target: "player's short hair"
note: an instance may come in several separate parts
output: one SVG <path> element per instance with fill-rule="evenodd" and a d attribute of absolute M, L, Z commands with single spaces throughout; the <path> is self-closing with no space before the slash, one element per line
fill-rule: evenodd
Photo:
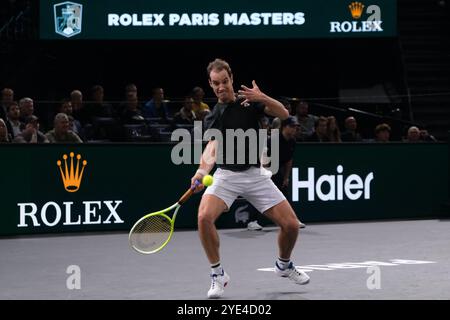
<path fill-rule="evenodd" d="M 230 67 L 228 63 L 224 60 L 217 58 L 214 61 L 210 62 L 207 68 L 208 79 L 210 79 L 210 75 L 211 71 L 219 71 L 226 70 L 231 79 L 232 75 L 232 72 Z"/>

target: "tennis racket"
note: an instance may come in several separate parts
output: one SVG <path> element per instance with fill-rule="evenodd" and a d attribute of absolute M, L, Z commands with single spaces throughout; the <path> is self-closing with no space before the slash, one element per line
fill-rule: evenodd
<path fill-rule="evenodd" d="M 148 214 L 139 219 L 132 228 L 129 233 L 129 245 L 136 251 L 143 254 L 150 254 L 158 252 L 166 246 L 171 239 L 174 229 L 174 223 L 178 212 L 180 208 L 192 195 L 196 187 L 202 183 L 197 180 L 193 186 L 185 192 L 183 196 L 174 204 L 163 210 Z M 171 219 L 168 214 L 173 210 L 175 211 Z"/>

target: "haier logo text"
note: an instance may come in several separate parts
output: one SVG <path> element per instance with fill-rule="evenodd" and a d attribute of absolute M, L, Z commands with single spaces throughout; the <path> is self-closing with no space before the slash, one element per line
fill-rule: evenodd
<path fill-rule="evenodd" d="M 371 184 L 374 179 L 373 171 L 364 176 L 356 174 L 344 175 L 344 169 L 342 165 L 338 165 L 336 169 L 337 174 L 323 175 L 316 177 L 315 168 L 311 167 L 308 168 L 306 177 L 299 175 L 299 168 L 292 168 L 292 201 L 299 201 L 299 193 L 301 189 L 306 190 L 308 195 L 308 201 L 316 201 L 316 195 L 319 200 L 324 201 L 359 200 L 361 197 L 366 200 L 370 199 L 371 195 Z M 324 189 L 328 191 L 323 192 Z"/>

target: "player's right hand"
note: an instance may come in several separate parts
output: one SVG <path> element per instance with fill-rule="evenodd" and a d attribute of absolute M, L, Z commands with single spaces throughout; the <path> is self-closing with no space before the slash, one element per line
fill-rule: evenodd
<path fill-rule="evenodd" d="M 195 183 L 197 180 L 200 181 L 200 184 L 194 189 L 194 193 L 197 193 L 203 190 L 204 189 L 204 185 L 201 183 L 203 176 L 201 174 L 197 173 L 191 179 L 191 188 L 195 186 Z"/>

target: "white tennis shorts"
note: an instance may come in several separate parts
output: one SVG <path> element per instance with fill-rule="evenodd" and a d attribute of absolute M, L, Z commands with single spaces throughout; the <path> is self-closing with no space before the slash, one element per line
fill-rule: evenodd
<path fill-rule="evenodd" d="M 240 196 L 244 198 L 254 206 L 259 212 L 263 213 L 274 206 L 286 199 L 282 192 L 276 186 L 271 179 L 272 172 L 264 168 L 252 167 L 244 171 L 236 172 L 224 169 L 218 168 L 213 175 L 214 179 L 213 184 L 207 188 L 204 194 L 209 194 L 214 195 L 223 200 L 227 206 L 227 211 L 231 207 L 236 198 Z"/>

